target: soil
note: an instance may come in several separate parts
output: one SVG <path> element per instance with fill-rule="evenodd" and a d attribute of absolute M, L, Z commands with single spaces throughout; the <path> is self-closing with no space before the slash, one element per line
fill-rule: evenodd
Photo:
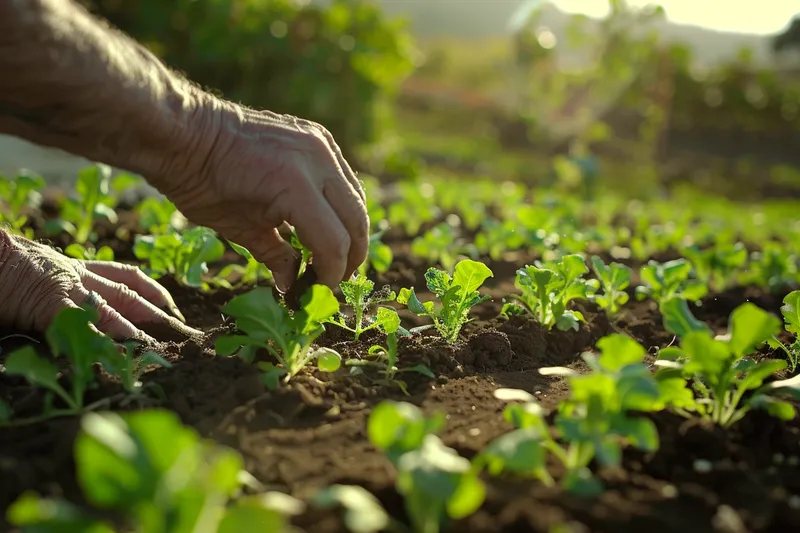
<path fill-rule="evenodd" d="M 433 380 L 410 373 L 407 397 L 399 388 L 372 384 L 341 370 L 333 375 L 308 370 L 272 393 L 263 386 L 256 368 L 234 357 L 216 357 L 210 348 L 216 335 L 231 329 L 220 309 L 234 294 L 224 289 L 207 293 L 182 287 L 169 278 L 160 280 L 172 293 L 190 324 L 209 333 L 206 339 L 186 339 L 164 331 L 150 331 L 162 341 L 158 350 L 174 364 L 173 368 L 152 370 L 143 380 L 159 384 L 167 401 L 151 404 L 170 409 L 201 434 L 240 451 L 249 471 L 269 488 L 305 498 L 328 484 L 360 484 L 372 491 L 392 514 L 404 521 L 403 503 L 393 488 L 393 470 L 387 460 L 369 444 L 364 431 L 371 406 L 386 398 L 414 402 L 427 412 L 444 411 L 449 419 L 441 437 L 468 459 L 495 438 L 511 429 L 501 415 L 504 404 L 492 396 L 497 387 L 519 388 L 535 394 L 546 407 L 554 407 L 568 391 L 563 379 L 538 375 L 537 368 L 559 364 L 580 370 L 585 367 L 579 355 L 603 336 L 616 331 L 629 333 L 652 352 L 675 341 L 664 329 L 654 304 L 631 299 L 622 316 L 612 322 L 590 303 L 579 306 L 587 319 L 578 332 L 546 331 L 529 318 L 497 319 L 502 297 L 513 289 L 513 273 L 525 260 L 505 262 L 488 262 L 496 275 L 486 284 L 492 300 L 481 304 L 456 345 L 448 345 L 431 335 L 400 339 L 401 367 L 425 362 L 439 378 Z M 475 533 L 572 531 L 576 532 L 725 533 L 786 532 L 800 527 L 800 421 L 785 423 L 754 412 L 729 431 L 664 413 L 653 417 L 660 431 L 661 449 L 652 455 L 626 450 L 623 468 L 598 472 L 608 490 L 595 499 L 580 498 L 540 483 L 508 477 L 487 478 L 487 501 L 479 512 L 452 525 L 451 531 Z M 76 480 L 71 448 L 78 429 L 76 419 L 57 419 L 35 425 L 3 429 L 0 435 L 0 508 L 4 509 L 25 490 L 34 490 L 83 504 Z M 730 311 L 747 300 L 777 314 L 784 294 L 769 294 L 757 288 L 736 288 L 707 297 L 694 313 L 717 330 L 724 331 Z M 403 254 L 408 243 L 395 242 L 397 257 L 393 271 L 373 277 L 397 290 L 414 282 L 419 290 L 425 265 Z M 42 397 L 18 379 L 0 375 L 0 396 L 19 412 L 37 412 Z M 338 512 L 311 509 L 294 523 L 308 533 L 345 532 Z M 329 329 L 319 341 L 347 357 L 363 354 L 377 337 L 368 335 L 357 343 L 347 340 L 340 331 Z M 120 391 L 110 380 L 102 380 L 98 389 L 88 392 L 92 401 Z M 28 339 L 15 337 L 0 340 L 0 357 Z M 120 254 L 129 253 L 129 243 L 105 233 Z M 407 324 L 423 324 L 417 317 L 402 314 Z M 710 469 L 695 469 L 697 461 L 706 461 Z M 137 408 L 114 403 L 115 410 Z"/>

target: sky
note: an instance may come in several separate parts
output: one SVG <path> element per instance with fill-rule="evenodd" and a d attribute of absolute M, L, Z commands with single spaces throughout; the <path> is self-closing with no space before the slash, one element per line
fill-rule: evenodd
<path fill-rule="evenodd" d="M 761 34 L 771 34 L 779 31 L 786 26 L 793 16 L 800 12 L 800 6 L 795 0 L 762 0 L 755 2 L 748 0 L 660 0 L 659 4 L 666 10 L 667 18 L 674 23 L 694 25 L 716 30 Z M 608 2 L 599 0 L 553 0 L 554 4 L 566 12 L 581 13 L 594 17 L 602 17 L 608 13 Z M 628 4 L 634 6 L 642 6 L 653 3 L 653 0 L 628 0 Z"/>

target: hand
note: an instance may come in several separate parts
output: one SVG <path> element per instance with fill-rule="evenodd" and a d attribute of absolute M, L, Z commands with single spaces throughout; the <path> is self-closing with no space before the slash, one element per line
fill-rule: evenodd
<path fill-rule="evenodd" d="M 174 162 L 167 167 L 184 169 L 176 175 L 149 178 L 191 222 L 214 229 L 224 237 L 249 249 L 255 258 L 272 270 L 276 285 L 284 292 L 295 280 L 298 262 L 293 249 L 277 231 L 285 223 L 294 226 L 300 239 L 313 253 L 313 263 L 320 282 L 333 288 L 353 274 L 366 258 L 368 249 L 369 225 L 364 191 L 330 133 L 319 124 L 289 116 L 249 110 L 227 102 L 213 101 L 196 113 L 197 135 L 187 161 Z"/>
<path fill-rule="evenodd" d="M 183 318 L 168 292 L 134 266 L 111 262 L 85 261 L 70 258 L 49 247 L 0 230 L 0 303 L 0 323 L 28 331 L 45 331 L 59 311 L 67 307 L 77 307 L 93 302 L 100 315 L 95 327 L 117 340 L 131 339 L 154 343 L 152 338 L 135 325 L 164 323 L 188 336 L 201 336 L 201 332 L 190 328 L 160 309 L 165 307 L 174 315 Z"/>

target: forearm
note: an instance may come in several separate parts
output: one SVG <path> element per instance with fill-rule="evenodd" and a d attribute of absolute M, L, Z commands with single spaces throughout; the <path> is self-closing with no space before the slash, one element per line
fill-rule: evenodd
<path fill-rule="evenodd" d="M 208 109 L 216 106 L 213 98 L 172 72 L 147 50 L 123 34 L 104 25 L 70 0 L 0 0 L 0 132 L 18 136 L 38 144 L 54 147 L 97 161 L 145 175 L 158 187 L 171 174 L 181 174 L 188 169 L 174 168 L 187 162 L 184 152 L 204 148 L 195 146 L 199 129 L 215 127 Z"/>

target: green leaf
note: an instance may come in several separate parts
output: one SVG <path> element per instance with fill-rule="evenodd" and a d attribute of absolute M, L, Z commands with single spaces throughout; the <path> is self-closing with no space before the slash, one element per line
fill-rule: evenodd
<path fill-rule="evenodd" d="M 469 294 L 477 290 L 488 278 L 493 276 L 492 271 L 483 263 L 467 259 L 465 259 L 456 264 L 452 281 L 452 286 L 459 286 L 461 289 L 460 294 L 464 295 Z"/>
<path fill-rule="evenodd" d="M 669 332 L 682 338 L 694 331 L 710 331 L 707 325 L 695 317 L 689 309 L 688 304 L 685 299 L 674 297 L 660 303 L 660 309 L 662 316 L 665 329 Z"/>
<path fill-rule="evenodd" d="M 112 249 L 108 246 L 102 246 L 96 253 L 95 260 L 100 261 L 114 261 L 114 253 Z"/>
<path fill-rule="evenodd" d="M 83 260 L 87 258 L 87 253 L 86 249 L 83 245 L 76 243 L 72 243 L 64 249 L 64 254 L 70 257 Z"/>
<path fill-rule="evenodd" d="M 486 488 L 482 481 L 474 474 L 467 474 L 460 477 L 459 482 L 454 493 L 448 500 L 446 505 L 447 515 L 456 520 L 468 517 L 477 511 L 482 505 L 486 496 Z"/>
<path fill-rule="evenodd" d="M 301 513 L 305 505 L 299 500 L 287 495 L 278 493 L 268 493 L 261 495 L 247 496 L 243 498 L 239 498 L 233 506 L 226 509 L 221 521 L 215 532 L 220 533 L 241 533 L 249 531 L 259 531 L 279 533 L 289 533 L 290 529 L 289 517 Z M 274 497 L 280 494 L 280 499 Z"/>
<path fill-rule="evenodd" d="M 397 459 L 402 454 L 420 447 L 428 434 L 439 430 L 443 425 L 443 418 L 440 416 L 427 420 L 419 408 L 410 403 L 385 400 L 374 407 L 369 417 L 367 427 L 367 434 L 370 441 L 375 447 L 386 452 L 392 460 Z"/>
<path fill-rule="evenodd" d="M 401 321 L 399 316 L 395 310 L 390 308 L 379 307 L 376 312 L 376 316 L 375 321 L 383 331 L 386 334 L 396 333 L 400 326 Z"/>
<path fill-rule="evenodd" d="M 14 412 L 10 405 L 6 402 L 0 399 L 0 425 L 9 422 L 13 418 Z"/>
<path fill-rule="evenodd" d="M 80 509 L 71 503 L 61 500 L 44 499 L 32 492 L 25 492 L 7 509 L 7 519 L 10 524 L 21 528 L 25 533 L 113 533 L 113 529 L 108 525 L 83 514 Z"/>
<path fill-rule="evenodd" d="M 484 464 L 491 475 L 497 476 L 504 472 L 536 476 L 541 469 L 545 468 L 546 464 L 547 452 L 542 443 L 546 439 L 541 426 L 537 425 L 515 430 L 499 437 L 494 440 L 480 452 L 477 462 Z"/>
<path fill-rule="evenodd" d="M 34 385 L 52 390 L 56 390 L 61 388 L 58 382 L 59 371 L 57 366 L 46 358 L 38 355 L 32 346 L 25 346 L 9 354 L 5 361 L 5 370 L 8 375 L 17 375 L 22 376 Z"/>
<path fill-rule="evenodd" d="M 235 353 L 243 346 L 250 342 L 250 337 L 242 335 L 228 335 L 217 338 L 215 341 L 215 351 L 217 355 L 229 356 Z"/>
<path fill-rule="evenodd" d="M 779 371 L 784 369 L 788 366 L 788 362 L 784 360 L 776 360 L 772 361 L 769 360 L 756 363 L 752 368 L 748 370 L 745 376 L 739 384 L 739 388 L 746 390 L 750 390 L 755 389 L 761 386 L 765 380 Z"/>
<path fill-rule="evenodd" d="M 406 305 L 411 312 L 419 316 L 426 316 L 430 314 L 430 310 L 417 298 L 413 288 L 409 289 L 402 288 L 399 293 L 397 300 L 400 303 Z"/>
<path fill-rule="evenodd" d="M 800 335 L 800 290 L 795 290 L 790 293 L 784 298 L 783 303 L 784 304 L 781 308 L 781 312 L 785 322 L 787 331 L 796 335 Z"/>
<path fill-rule="evenodd" d="M 319 370 L 326 372 L 336 372 L 341 366 L 341 357 L 339 353 L 332 349 L 328 348 L 319 348 L 315 353 Z"/>
<path fill-rule="evenodd" d="M 305 312 L 307 319 L 303 331 L 305 332 L 314 327 L 327 320 L 339 312 L 340 309 L 338 301 L 329 287 L 319 284 L 313 284 L 301 299 L 301 308 Z"/>
<path fill-rule="evenodd" d="M 730 339 L 729 343 L 732 351 L 738 358 L 752 353 L 760 346 L 779 332 L 781 328 L 781 321 L 773 315 L 748 302 L 739 306 L 733 311 L 729 320 Z"/>
<path fill-rule="evenodd" d="M 344 508 L 344 524 L 351 533 L 377 533 L 387 528 L 392 521 L 375 496 L 361 486 L 333 485 L 318 492 L 312 500 L 313 504 L 322 508 L 330 508 L 338 505 Z"/>
<path fill-rule="evenodd" d="M 637 363 L 642 363 L 646 354 L 646 350 L 636 341 L 628 336 L 623 334 L 614 334 L 601 338 L 596 344 L 601 353 L 598 361 L 602 366 L 610 371 L 615 372 L 619 370 L 625 366 Z"/>

